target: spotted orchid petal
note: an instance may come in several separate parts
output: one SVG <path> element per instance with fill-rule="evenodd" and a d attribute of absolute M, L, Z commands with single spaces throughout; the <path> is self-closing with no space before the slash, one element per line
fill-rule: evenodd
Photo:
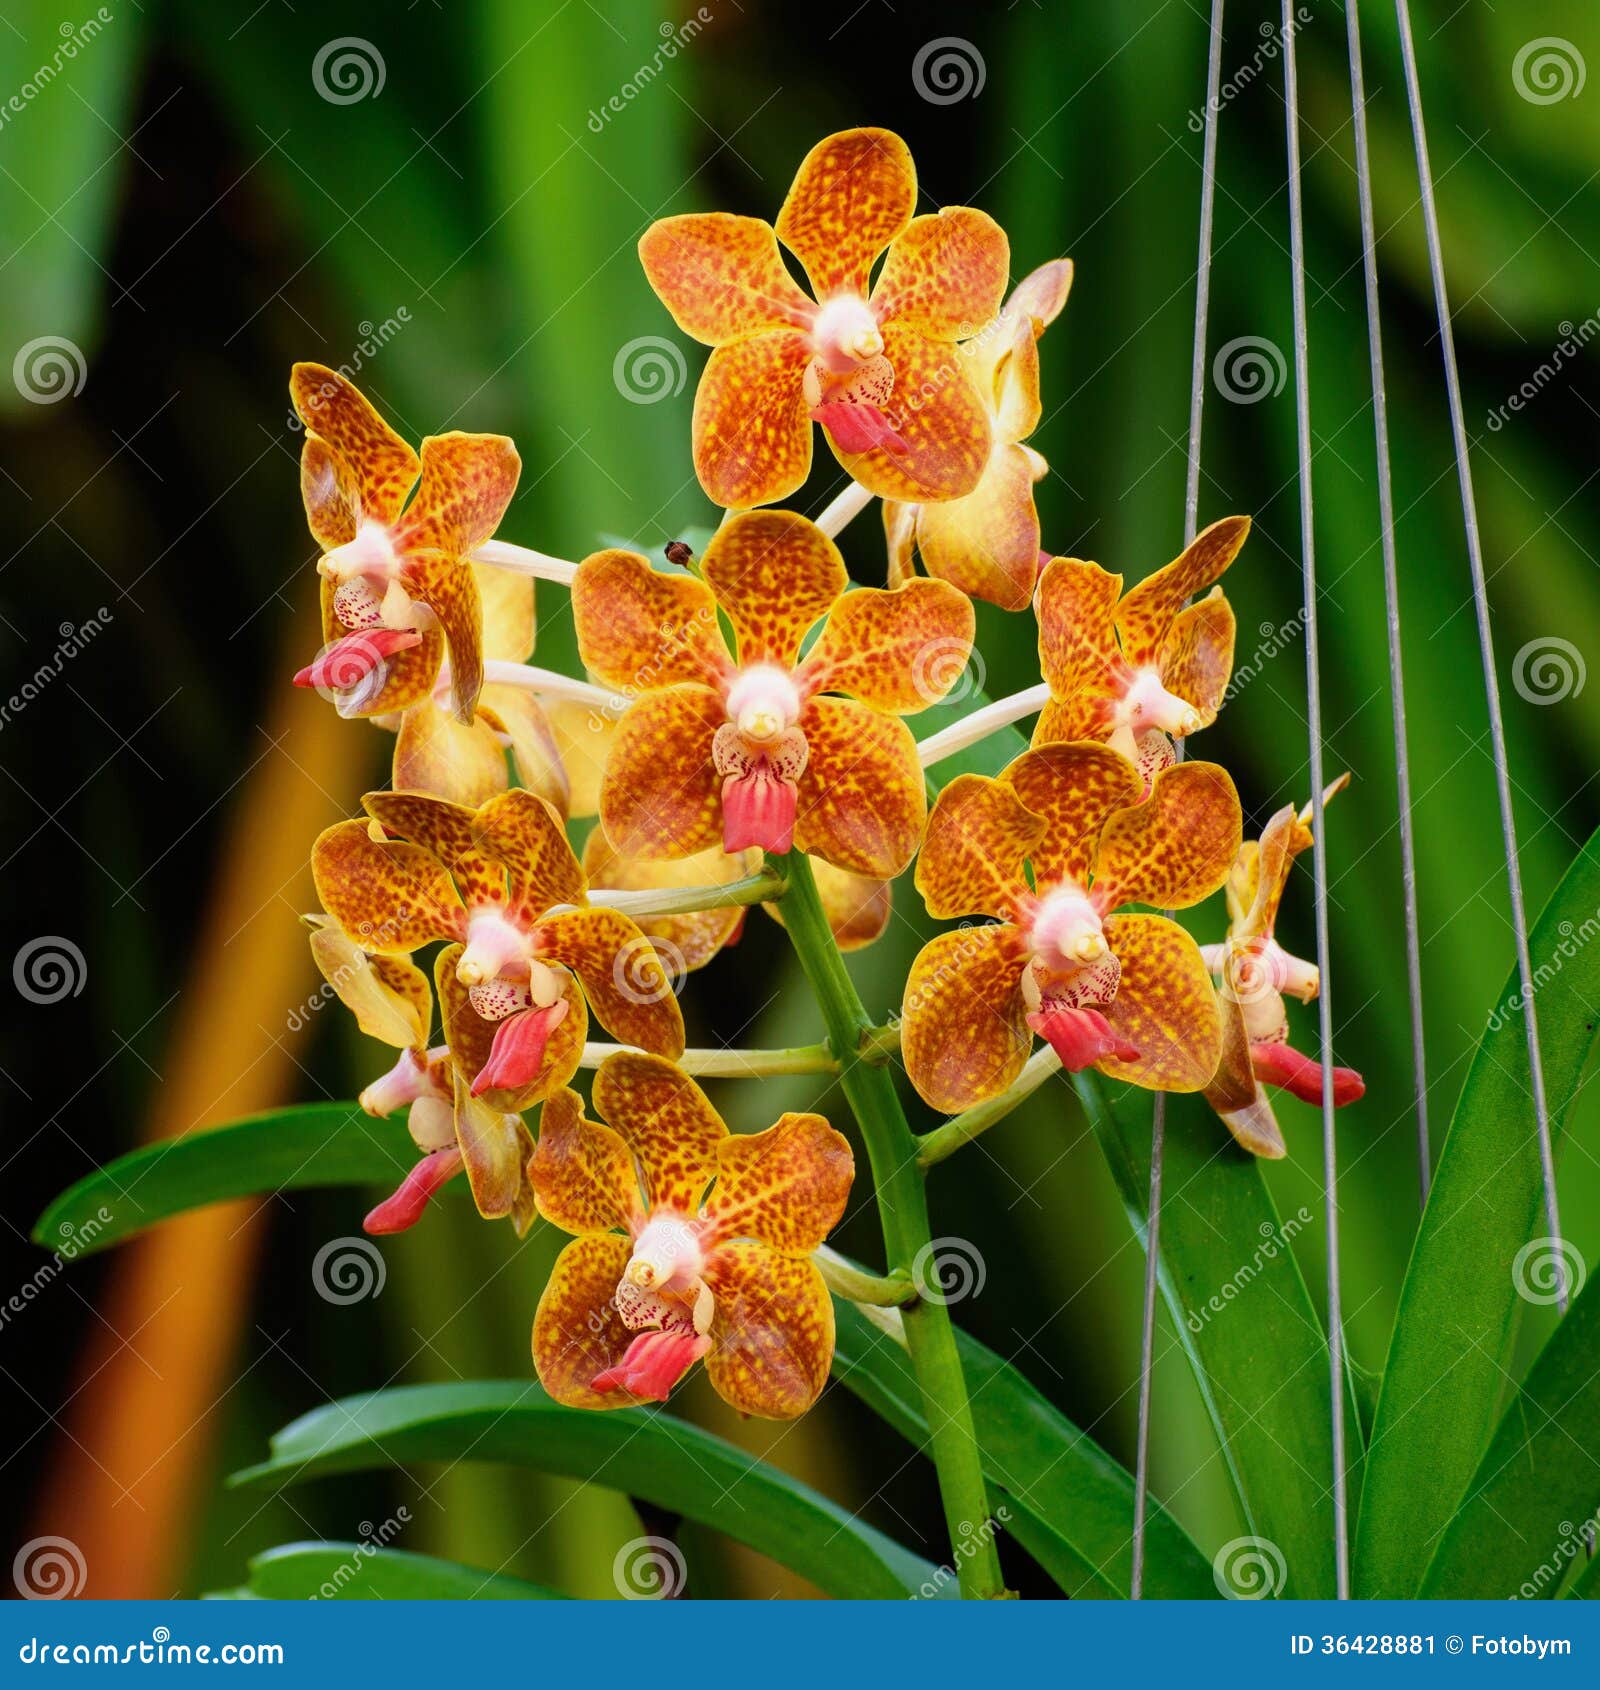
<path fill-rule="evenodd" d="M 789 1113 L 764 1132 L 727 1136 L 718 1143 L 716 1184 L 704 1210 L 713 1227 L 712 1239 L 751 1238 L 791 1255 L 810 1255 L 824 1240 L 843 1216 L 854 1175 L 854 1157 L 848 1142 L 820 1115 Z"/>
<path fill-rule="evenodd" d="M 940 701 L 962 678 L 972 647 L 976 624 L 970 600 L 947 582 L 915 579 L 893 590 L 862 588 L 839 597 L 830 614 L 800 673 L 806 688 L 845 693 L 873 709 L 899 715 L 916 713 Z"/>
<path fill-rule="evenodd" d="M 809 756 L 799 780 L 794 845 L 848 872 L 890 880 L 908 866 L 920 842 L 926 817 L 926 788 L 913 737 L 904 722 L 849 699 L 821 696 L 808 701 L 800 721 Z"/>
<path fill-rule="evenodd" d="M 1004 923 L 953 930 L 936 936 L 919 952 L 908 978 L 902 1018 L 902 1050 L 907 1074 L 924 1101 L 946 1113 L 959 1112 L 1005 1089 L 1023 1069 L 1032 1043 L 1021 979 L 1031 957 L 1027 936 L 1019 927 Z"/>
<path fill-rule="evenodd" d="M 1122 968 L 1115 996 L 1103 1012 L 1112 1031 L 1138 1053 L 1135 1058 L 1104 1057 L 1098 1065 L 1108 1076 L 1152 1089 L 1179 1092 L 1200 1091 L 1212 1081 L 1220 1059 L 1222 1031 L 1216 995 L 1197 944 L 1180 926 L 1160 915 L 1118 914 L 1104 920 L 1105 940 Z"/>
<path fill-rule="evenodd" d="M 832 1363 L 835 1339 L 833 1302 L 819 1271 L 809 1259 L 782 1253 L 755 1239 L 740 1239 L 717 1248 L 708 1259 L 705 1278 L 715 1297 L 715 1314 L 706 1366 L 711 1382 L 721 1397 L 742 1414 L 769 1419 L 791 1419 L 807 1411 L 820 1395 Z"/>
<path fill-rule="evenodd" d="M 794 666 L 804 634 L 840 600 L 850 582 L 842 559 L 833 541 L 808 519 L 783 510 L 743 511 L 726 521 L 707 545 L 701 563 L 703 578 L 732 622 L 738 638 L 739 664 L 770 663 L 787 670 Z"/>
<path fill-rule="evenodd" d="M 1025 804 L 1012 786 L 990 777 L 962 773 L 943 787 L 931 813 L 916 868 L 915 883 L 930 915 L 941 919 L 980 913 L 993 916 L 1009 916 L 1028 893 L 1023 864 L 1041 844 L 1048 823 Z"/>

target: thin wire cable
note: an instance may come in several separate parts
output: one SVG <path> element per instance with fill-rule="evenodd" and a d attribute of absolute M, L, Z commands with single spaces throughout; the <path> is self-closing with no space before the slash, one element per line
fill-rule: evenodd
<path fill-rule="evenodd" d="M 1313 868 L 1317 956 L 1321 982 L 1319 997 L 1327 1254 L 1332 1478 L 1337 1597 L 1349 1598 L 1349 1546 L 1343 1345 L 1337 1181 L 1337 1151 L 1331 1058 L 1332 1022 L 1329 958 L 1323 756 L 1314 525 L 1304 235 L 1294 11 L 1296 0 L 1281 0 L 1290 222 L 1301 534 L 1304 584 L 1310 775 L 1312 788 Z"/>
<path fill-rule="evenodd" d="M 1547 1224 L 1551 1245 L 1558 1248 L 1562 1239 L 1553 1154 L 1509 770 L 1474 489 L 1443 260 L 1434 184 L 1428 152 L 1408 0 L 1395 0 L 1448 395 L 1482 663 L 1518 967 Z M 1567 1311 L 1569 1283 L 1563 1272 L 1557 1302 L 1562 1315 Z"/>
<path fill-rule="evenodd" d="M 1212 0 L 1199 224 L 1195 318 L 1185 504 L 1184 547 L 1197 536 L 1201 453 L 1201 431 L 1205 379 L 1214 214 L 1216 146 L 1220 88 L 1224 0 Z M 1152 1102 L 1152 1140 L 1146 1235 L 1146 1258 L 1143 1297 L 1130 1594 L 1135 1601 L 1143 1596 L 1155 1314 L 1159 1282 L 1159 1244 L 1165 1133 L 1166 1095 L 1157 1091 Z M 1179 759 L 1184 753 L 1181 739 L 1174 746 Z"/>
<path fill-rule="evenodd" d="M 1347 0 L 1346 9 L 1355 151 L 1361 219 L 1389 655 L 1414 1081 L 1420 1197 L 1425 1205 L 1431 1178 L 1431 1165 L 1415 857 L 1391 469 L 1371 171 L 1366 118 L 1358 0 Z"/>

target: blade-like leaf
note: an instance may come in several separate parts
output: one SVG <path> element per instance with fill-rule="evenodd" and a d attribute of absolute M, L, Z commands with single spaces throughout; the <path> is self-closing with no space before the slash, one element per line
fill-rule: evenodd
<path fill-rule="evenodd" d="M 1220 1124 L 1196 1099 L 1172 1098 L 1168 1104 L 1161 1227 L 1161 1285 L 1178 1334 L 1185 1345 L 1217 1432 L 1249 1531 L 1278 1548 L 1286 1570 L 1279 1597 L 1332 1596 L 1335 1583 L 1326 1339 L 1292 1249 L 1292 1240 L 1313 1221 L 1307 1210 L 1281 1219 L 1254 1159 L 1234 1147 Z M 1150 1129 L 1128 1131 L 1097 1077 L 1080 1074 L 1075 1083 L 1141 1242 L 1148 1224 Z M 1361 1423 L 1353 1405 L 1347 1410 L 1352 1494 L 1357 1491 Z M 1148 1105 L 1141 1093 L 1136 1118 L 1147 1117 Z"/>
<path fill-rule="evenodd" d="M 450 1561 L 361 1542 L 302 1542 L 279 1546 L 251 1559 L 248 1594 L 268 1599 L 419 1600 L 559 1600 L 562 1594 L 540 1585 Z"/>
<path fill-rule="evenodd" d="M 995 1520 L 1031 1554 L 1067 1594 L 1086 1598 L 1125 1598 L 1129 1593 L 1133 1480 L 1126 1471 L 1056 1409 L 1013 1367 L 971 1336 L 958 1330 L 957 1338 Z M 926 1444 L 927 1423 L 917 1382 L 905 1350 L 848 1303 L 837 1305 L 837 1340 L 834 1367 L 838 1379 L 913 1443 Z M 1174 1519 L 1157 1504 L 1150 1505 L 1145 1594 L 1154 1598 L 1214 1598 L 1218 1594 L 1210 1563 Z"/>
<path fill-rule="evenodd" d="M 1430 1598 L 1528 1598 L 1554 1595 L 1574 1557 L 1583 1555 L 1583 1524 L 1593 1521 L 1600 1506 L 1600 1464 L 1592 1452 L 1600 1447 L 1600 1279 L 1598 1275 L 1575 1301 L 1531 1367 L 1527 1379 L 1503 1415 L 1461 1507 L 1448 1526 L 1423 1579 L 1420 1595 Z"/>
<path fill-rule="evenodd" d="M 318 1475 L 427 1461 L 479 1461 L 520 1465 L 605 1486 L 717 1529 L 798 1572 L 829 1594 L 840 1597 L 903 1598 L 930 1584 L 943 1588 L 935 1568 L 796 1480 L 728 1442 L 662 1413 L 629 1409 L 605 1413 L 560 1407 L 532 1381 L 490 1381 L 402 1388 L 343 1399 L 303 1416 L 273 1437 L 271 1460 L 234 1477 L 232 1483 L 292 1484 Z"/>
<path fill-rule="evenodd" d="M 1517 976 L 1514 969 L 1489 1019 L 1468 1074 L 1440 1157 L 1406 1277 L 1378 1404 L 1356 1546 L 1355 1587 L 1357 1596 L 1405 1598 L 1415 1593 L 1440 1533 L 1456 1510 L 1484 1450 L 1521 1308 L 1513 1264 L 1530 1237 L 1543 1232 L 1541 1176 Z M 1595 1036 L 1592 1005 L 1600 999 L 1600 945 L 1586 942 L 1600 901 L 1600 835 L 1588 841 L 1552 896 L 1529 941 L 1539 980 L 1538 1011 L 1552 1134 L 1559 1135 Z"/>
<path fill-rule="evenodd" d="M 323 1186 L 397 1183 L 415 1159 L 414 1147 L 400 1122 L 374 1120 L 353 1103 L 328 1103 L 277 1110 L 143 1147 L 86 1176 L 52 1202 L 34 1228 L 34 1242 L 78 1256 L 104 1248 L 185 1210 L 250 1195 Z"/>

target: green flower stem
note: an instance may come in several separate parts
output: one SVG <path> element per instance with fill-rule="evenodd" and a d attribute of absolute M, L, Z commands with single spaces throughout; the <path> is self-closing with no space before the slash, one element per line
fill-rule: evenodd
<path fill-rule="evenodd" d="M 860 1058 L 862 1036 L 873 1030 L 832 935 L 805 855 L 797 850 L 784 858 L 768 858 L 770 867 L 788 874 L 783 921 L 824 1016 L 830 1045 L 841 1063 L 841 1085 L 857 1119 L 870 1161 L 891 1275 L 901 1271 L 914 1280 L 917 1261 L 931 1243 L 931 1228 L 915 1135 L 911 1132 L 887 1067 Z M 947 1308 L 937 1300 L 916 1300 L 903 1310 L 907 1346 L 922 1393 L 947 1525 L 964 1598 L 992 1598 L 1007 1595 L 991 1535 L 979 1529 L 989 1517 L 988 1500 L 964 1377 Z"/>
<path fill-rule="evenodd" d="M 836 1075 L 840 1072 L 839 1064 L 825 1044 L 818 1044 L 782 1049 L 688 1048 L 676 1059 L 678 1066 L 691 1075 L 716 1078 L 745 1078 L 781 1075 L 816 1074 Z M 596 1068 L 608 1057 L 629 1048 L 612 1043 L 590 1042 L 584 1045 L 579 1064 L 584 1069 Z"/>
<path fill-rule="evenodd" d="M 615 909 L 634 919 L 687 914 L 713 909 L 750 905 L 782 897 L 785 887 L 783 876 L 766 869 L 723 884 L 672 888 L 617 889 L 590 888 L 589 903 Z"/>
<path fill-rule="evenodd" d="M 1053 1074 L 1061 1069 L 1060 1059 L 1048 1045 L 1031 1056 L 1015 1082 L 1004 1091 L 947 1120 L 943 1125 L 917 1137 L 920 1164 L 926 1169 L 945 1159 L 1017 1108 Z"/>
<path fill-rule="evenodd" d="M 841 1298 L 859 1305 L 881 1308 L 901 1307 L 916 1300 L 917 1293 L 910 1274 L 899 1270 L 887 1276 L 869 1274 L 824 1244 L 813 1252 L 812 1258 L 831 1291 Z"/>

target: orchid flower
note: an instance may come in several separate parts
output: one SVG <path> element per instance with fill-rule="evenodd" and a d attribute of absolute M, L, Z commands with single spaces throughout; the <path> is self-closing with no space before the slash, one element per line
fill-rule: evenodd
<path fill-rule="evenodd" d="M 407 1108 L 407 1130 L 420 1155 L 393 1194 L 365 1217 L 364 1229 L 375 1234 L 402 1231 L 419 1221 L 431 1197 L 451 1179 L 465 1171 L 480 1213 L 489 1220 L 509 1215 L 520 1237 L 536 1218 L 526 1168 L 533 1141 L 519 1115 L 491 1109 L 475 1100 L 457 1072 L 447 1045 L 427 1048 L 435 997 L 427 975 L 405 956 L 369 953 L 325 914 L 306 916 L 314 960 L 334 994 L 353 1013 L 362 1032 L 400 1050 L 394 1066 L 360 1092 L 360 1108 L 378 1119 Z"/>
<path fill-rule="evenodd" d="M 989 413 L 991 450 L 978 485 L 967 495 L 941 502 L 916 504 L 885 500 L 883 507 L 891 585 L 912 577 L 914 552 L 919 552 L 929 574 L 947 581 L 969 595 L 1009 610 L 1022 610 L 1030 603 L 1040 571 L 1040 526 L 1032 488 L 1049 468 L 1039 452 L 1024 444 L 1042 420 L 1037 341 L 1064 306 L 1074 274 L 1071 260 L 1059 259 L 1038 268 L 1019 284 L 995 321 L 960 347 L 967 374 Z"/>
<path fill-rule="evenodd" d="M 1293 859 L 1312 844 L 1310 804 L 1298 811 L 1291 803 L 1273 815 L 1258 840 L 1243 843 L 1225 889 L 1230 920 L 1226 941 L 1203 948 L 1207 966 L 1218 980 L 1223 1032 L 1221 1060 L 1206 1097 L 1240 1144 L 1258 1156 L 1276 1159 L 1286 1155 L 1285 1141 L 1261 1082 L 1287 1090 L 1303 1101 L 1320 1106 L 1323 1097 L 1321 1065 L 1290 1046 L 1286 996 L 1308 1004 L 1318 997 L 1321 976 L 1315 964 L 1291 955 L 1275 939 L 1276 918 Z M 1351 1068 L 1332 1069 L 1334 1108 L 1343 1107 L 1364 1095 L 1364 1079 Z M 1324 804 L 1349 783 L 1345 773 L 1325 788 Z"/>
<path fill-rule="evenodd" d="M 520 785 L 534 792 L 566 815 L 571 801 L 570 782 L 552 722 L 536 696 L 525 688 L 491 681 L 480 689 L 472 722 L 464 725 L 450 708 L 451 670 L 444 664 L 430 694 L 400 713 L 377 720 L 397 732 L 390 782 L 395 789 L 429 792 L 473 809 L 509 787 L 506 751 L 510 751 Z M 484 659 L 524 662 L 533 649 L 535 628 L 533 579 L 475 563 L 471 566 L 482 607 Z"/>
<path fill-rule="evenodd" d="M 1217 1067 L 1221 1032 L 1216 998 L 1198 946 L 1182 928 L 1163 915 L 1117 912 L 1134 902 L 1170 909 L 1192 906 L 1223 884 L 1240 846 L 1241 816 L 1233 781 L 1219 765 L 1190 761 L 1159 773 L 1142 803 L 1143 780 L 1129 760 L 1105 745 L 1081 742 L 1036 747 L 1017 758 L 997 779 L 963 774 L 943 789 L 934 808 L 915 877 L 930 914 L 942 918 L 980 914 L 999 918 L 994 925 L 966 925 L 931 939 L 912 965 L 903 1011 L 902 1046 L 907 1072 L 924 1100 L 947 1113 L 965 1109 L 1012 1084 L 1028 1057 L 1035 1031 L 1045 1038 L 1071 1072 L 1093 1065 L 1113 1078 L 1160 1090 L 1200 1091 Z"/>
<path fill-rule="evenodd" d="M 319 364 L 300 363 L 292 371 L 290 395 L 307 432 L 301 458 L 301 488 L 311 533 L 324 552 L 317 568 L 322 578 L 323 651 L 294 679 L 331 693 L 342 716 L 384 715 L 405 709 L 429 695 L 448 650 L 453 708 L 461 723 L 470 725 L 482 678 L 481 611 L 477 583 L 467 557 L 493 534 L 514 492 L 521 464 L 512 442 L 504 436 L 453 432 L 423 440 L 420 457 L 343 375 Z"/>
<path fill-rule="evenodd" d="M 1121 578 L 1081 559 L 1056 557 L 1043 569 L 1036 596 L 1041 671 L 1052 693 L 1035 730 L 1033 744 L 1089 739 L 1104 741 L 1134 761 L 1146 780 L 1174 761 L 1173 741 L 1211 724 L 1220 710 L 1231 675 L 1235 627 L 1233 611 L 1219 588 L 1186 609 L 1188 599 L 1215 583 L 1236 557 L 1250 530 L 1249 518 L 1231 516 L 1209 526 L 1173 561 L 1124 594 Z"/>
<path fill-rule="evenodd" d="M 578 1065 L 587 1029 L 586 1003 L 619 1041 L 675 1055 L 683 1049 L 683 1020 L 669 980 L 646 936 L 621 912 L 588 906 L 585 879 L 556 812 L 534 794 L 514 788 L 473 811 L 422 792 L 369 793 L 363 802 L 373 822 L 347 821 L 327 829 L 314 844 L 312 866 L 320 901 L 351 940 L 373 954 L 401 957 L 435 940 L 450 941 L 434 964 L 447 1042 L 472 1097 L 485 1096 L 492 1109 L 514 1114 L 568 1082 Z"/>
<path fill-rule="evenodd" d="M 990 455 L 990 420 L 956 347 L 994 318 L 1003 297 L 1010 253 L 1004 232 L 985 213 L 962 206 L 914 217 L 918 183 L 909 150 L 898 135 L 866 127 L 836 134 L 815 145 L 802 164 L 775 224 L 725 213 L 691 214 L 659 220 L 642 236 L 639 251 L 648 279 L 683 331 L 713 349 L 699 383 L 692 422 L 695 471 L 710 499 L 728 508 L 782 501 L 804 483 L 811 467 L 812 421 L 822 424 L 835 455 L 856 481 L 878 495 L 915 502 L 960 497 L 976 486 Z M 790 277 L 778 241 L 800 260 L 812 285 L 812 298 Z M 868 286 L 874 262 L 887 252 L 875 284 Z"/>
<path fill-rule="evenodd" d="M 531 1177 L 541 1215 L 575 1237 L 560 1253 L 539 1303 L 533 1329 L 533 1356 L 540 1380 L 549 1395 L 568 1406 L 606 1408 L 663 1400 L 692 1365 L 704 1358 L 713 1388 L 741 1414 L 790 1419 L 812 1406 L 828 1377 L 834 1345 L 834 1310 L 821 1273 L 809 1258 L 843 1214 L 855 1170 L 849 1143 L 818 1114 L 786 1114 L 764 1133 L 732 1136 L 700 1087 L 669 1060 L 623 1052 L 604 1060 L 594 1077 L 594 1108 L 607 1124 L 587 1120 L 577 1094 L 558 1090 L 544 1106 Z"/>
<path fill-rule="evenodd" d="M 678 858 L 720 846 L 730 853 L 752 846 L 782 854 L 796 847 L 855 874 L 887 879 L 905 869 L 916 849 L 926 817 L 925 785 L 912 735 L 901 718 L 937 702 L 956 683 L 970 650 L 975 622 L 971 602 L 946 583 L 920 579 L 893 590 L 851 590 L 839 550 L 814 524 L 792 513 L 762 510 L 736 514 L 717 531 L 701 559 L 702 578 L 656 571 L 638 554 L 607 550 L 584 560 L 573 583 L 572 605 L 581 656 L 600 681 L 633 701 L 622 718 L 604 774 L 599 814 L 611 842 L 625 857 Z M 730 655 L 717 623 L 720 607 L 737 635 L 738 659 Z M 827 618 L 803 660 L 800 645 L 811 625 Z"/>

